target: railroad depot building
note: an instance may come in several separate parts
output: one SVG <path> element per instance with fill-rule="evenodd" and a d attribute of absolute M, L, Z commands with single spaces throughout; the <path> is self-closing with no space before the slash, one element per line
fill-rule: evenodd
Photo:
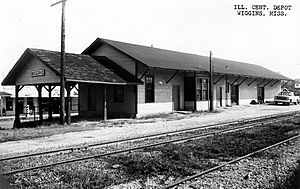
<path fill-rule="evenodd" d="M 209 109 L 209 57 L 179 52 L 98 38 L 80 54 L 66 53 L 65 62 L 65 78 L 67 89 L 67 93 L 76 86 L 78 86 L 78 111 L 80 116 L 86 117 L 93 116 L 106 118 L 123 117 L 139 117 L 150 114 L 171 112 L 177 110 L 187 110 L 200 111 Z M 213 58 L 214 107 L 219 107 L 250 104 L 253 100 L 259 102 L 272 101 L 274 97 L 281 89 L 282 81 L 291 79 L 260 66 L 217 58 Z M 35 85 L 38 89 L 46 86 L 50 89 L 60 84 L 60 52 L 37 49 L 27 49 L 3 81 L 2 85 L 15 85 L 17 93 L 21 87 L 27 85 Z"/>

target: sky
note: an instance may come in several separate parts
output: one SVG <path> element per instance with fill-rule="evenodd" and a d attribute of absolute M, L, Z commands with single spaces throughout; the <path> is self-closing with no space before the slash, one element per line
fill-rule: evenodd
<path fill-rule="evenodd" d="M 260 65 L 293 79 L 300 78 L 300 63 L 299 59 L 300 49 L 300 0 L 294 0 L 209 0 L 90 0 L 68 0 L 66 4 L 66 52 L 75 53 L 80 53 L 86 48 L 97 38 L 103 38 L 125 42 L 184 52 L 208 56 L 210 50 L 215 57 Z M 7 74 L 27 48 L 37 48 L 60 51 L 61 5 L 49 6 L 59 0 L 13 0 L 0 2 L 0 19 L 1 23 L 0 38 L 0 68 L 1 78 Z M 269 10 L 264 10 L 265 16 L 239 16 L 236 12 L 244 10 L 235 10 L 235 5 L 244 5 L 247 11 L 251 10 L 253 5 L 266 5 Z M 291 5 L 291 10 L 284 10 L 285 16 L 269 16 L 269 11 L 273 9 L 273 5 Z"/>

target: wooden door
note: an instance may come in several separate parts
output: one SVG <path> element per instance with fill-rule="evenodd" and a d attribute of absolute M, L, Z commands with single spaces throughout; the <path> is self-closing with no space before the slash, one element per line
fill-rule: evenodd
<path fill-rule="evenodd" d="M 258 88 L 257 96 L 258 94 L 257 99 L 259 103 L 264 103 L 264 95 L 265 97 L 264 92 L 264 87 L 258 87 L 257 90 Z"/>
<path fill-rule="evenodd" d="M 231 88 L 231 103 L 234 104 L 238 105 L 239 103 L 239 86 L 237 85 L 232 85 Z"/>
<path fill-rule="evenodd" d="M 180 108 L 180 93 L 179 86 L 172 86 L 172 98 L 173 106 L 173 110 L 179 110 Z"/>

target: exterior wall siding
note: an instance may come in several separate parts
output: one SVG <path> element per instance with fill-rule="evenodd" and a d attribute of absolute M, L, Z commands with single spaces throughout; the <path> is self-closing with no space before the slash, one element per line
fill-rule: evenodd
<path fill-rule="evenodd" d="M 158 103 L 164 103 L 172 100 L 172 87 L 164 83 L 160 84 L 159 82 L 164 80 L 167 72 L 149 71 L 146 73 L 155 75 L 155 103 L 157 104 L 157 108 L 160 108 L 161 112 L 165 112 L 172 111 L 172 104 L 164 105 Z M 264 79 L 258 79 L 249 86 L 248 86 L 255 78 L 249 78 L 242 83 L 241 82 L 245 79 L 242 77 L 233 84 L 235 85 L 239 85 L 239 105 L 249 105 L 252 100 L 257 101 L 257 90 L 258 86 Z M 233 76 L 228 76 L 227 80 L 230 84 L 229 91 L 227 94 L 226 91 L 226 77 L 223 77 L 214 87 L 214 104 L 215 108 L 228 106 L 232 106 L 231 99 L 231 84 L 235 81 L 237 77 Z M 144 86 L 139 86 L 138 94 L 139 98 L 138 112 L 142 114 L 153 113 L 159 113 L 155 106 L 151 106 L 143 105 L 145 98 Z M 190 110 L 194 110 L 194 101 L 184 101 L 183 88 L 184 90 L 184 82 L 183 84 L 184 74 L 179 78 L 177 76 L 178 81 L 176 81 L 175 76 L 172 81 L 175 82 L 179 82 L 180 86 L 180 90 L 181 98 L 180 96 L 181 103 L 180 105 L 181 109 Z M 281 83 L 278 83 L 271 87 L 269 83 L 265 88 L 265 101 L 272 101 L 274 97 L 280 90 Z M 209 101 L 196 101 L 196 111 L 205 111 L 209 109 Z M 220 86 L 222 89 L 222 98 L 216 95 L 220 95 L 217 90 L 220 90 Z M 196 74 L 197 77 L 206 77 L 208 76 Z M 215 81 L 221 76 L 214 76 Z M 191 72 L 190 75 L 194 75 Z M 265 81 L 266 84 L 269 81 Z M 222 103 L 219 101 L 222 100 Z M 180 78 L 182 81 L 180 82 Z"/>
<path fill-rule="evenodd" d="M 185 110 L 195 110 L 195 101 L 184 101 L 184 77 L 187 76 L 195 77 L 195 72 L 185 72 L 187 73 L 180 72 L 175 75 L 168 84 L 166 82 L 175 72 L 174 70 L 152 69 L 147 70 L 146 66 L 140 63 L 135 62 L 130 58 L 108 45 L 104 44 L 93 53 L 93 55 L 106 56 L 134 75 L 138 78 L 142 77 L 141 81 L 145 82 L 145 75 L 154 75 L 154 87 L 155 91 L 153 103 L 145 103 L 145 85 L 137 85 L 137 97 L 127 99 L 126 101 L 130 102 L 126 110 L 120 109 L 120 105 L 114 105 L 110 102 L 108 102 L 108 109 L 118 112 L 135 112 L 137 117 L 139 117 L 150 114 L 159 113 L 164 113 L 173 111 L 174 105 L 172 101 L 172 86 L 179 86 L 180 100 L 180 109 Z M 231 106 L 231 84 L 235 81 L 238 76 L 227 76 L 220 79 L 214 87 L 214 107 L 220 107 Z M 248 105 L 253 100 L 257 100 L 257 92 L 258 84 L 262 82 L 262 79 L 258 79 L 249 86 L 247 85 L 252 82 L 254 78 L 249 78 L 241 84 L 245 77 L 242 77 L 236 81 L 234 85 L 239 85 L 239 92 L 238 97 L 240 105 Z M 280 91 L 280 83 L 279 83 L 272 87 L 269 85 L 265 87 L 265 101 L 272 100 L 274 95 Z M 196 111 L 204 111 L 209 109 L 209 101 L 196 101 Z M 102 115 L 102 102 L 97 101 L 97 114 Z M 85 105 L 81 103 L 81 113 L 86 112 Z M 208 78 L 208 75 L 204 74 L 196 74 L 196 77 L 204 77 Z M 222 76 L 217 74 L 213 76 L 215 82 Z M 226 93 L 226 81 L 230 83 L 228 93 Z M 84 88 L 79 101 L 86 99 L 84 98 Z M 133 89 L 132 92 L 127 94 L 135 94 Z M 135 111 L 135 102 L 136 104 L 137 111 Z M 98 98 L 102 98 L 100 93 Z"/>
<path fill-rule="evenodd" d="M 145 85 L 138 85 L 138 113 L 137 118 L 147 114 L 173 112 L 172 91 L 172 86 L 179 86 L 180 99 L 179 97 L 180 106 L 179 104 L 180 109 L 184 109 L 184 73 L 179 72 L 171 79 L 169 83 L 166 83 L 172 76 L 176 71 L 172 70 L 163 70 L 153 69 L 148 71 L 146 75 L 154 75 L 154 103 L 145 103 Z M 143 70 L 139 72 L 138 71 L 138 75 L 142 75 L 145 71 Z M 145 77 L 143 77 L 141 81 L 145 82 Z"/>
<path fill-rule="evenodd" d="M 281 82 L 278 82 L 278 83 L 271 87 L 271 86 L 269 83 L 265 88 L 265 101 L 272 101 L 274 100 L 274 96 L 278 94 L 281 90 Z M 270 82 L 273 83 L 275 82 Z"/>
<path fill-rule="evenodd" d="M 132 74 L 135 75 L 136 70 L 136 64 L 132 59 L 125 55 L 121 53 L 117 50 L 105 44 L 102 45 L 102 46 L 95 51 L 92 55 L 99 56 L 105 56 L 117 63 L 120 66 Z"/>
<path fill-rule="evenodd" d="M 263 84 L 263 79 L 256 79 L 250 86 L 249 84 L 255 79 L 253 78 L 248 78 L 246 81 L 239 86 L 239 105 L 249 105 L 252 100 L 258 101 L 258 87 L 261 87 L 269 81 L 266 80 Z M 265 91 L 265 102 L 267 101 L 271 101 L 274 99 L 274 95 L 276 95 L 281 89 L 281 82 L 279 82 L 273 86 L 271 88 L 271 83 L 267 85 L 264 87 Z M 237 77 L 230 77 L 228 80 L 232 83 L 235 79 Z M 228 95 L 229 99 L 229 105 L 231 101 L 231 88 L 230 91 Z M 244 78 L 240 78 L 236 83 L 237 84 L 239 84 L 243 79 Z"/>
<path fill-rule="evenodd" d="M 134 86 L 124 86 L 124 101 L 119 103 L 113 101 L 115 100 L 111 97 L 114 97 L 114 86 L 110 86 L 107 90 L 107 98 L 108 96 L 107 102 L 107 106 L 108 116 L 111 117 L 133 117 L 136 115 L 135 104 L 135 97 Z"/>
<path fill-rule="evenodd" d="M 167 113 L 172 112 L 173 103 L 171 102 L 162 102 L 160 103 L 150 103 L 138 104 L 138 114 L 135 116 L 140 117 L 142 117 L 147 115 L 163 113 Z"/>
<path fill-rule="evenodd" d="M 16 76 L 16 85 L 23 85 L 47 83 L 59 83 L 60 81 L 60 80 L 59 76 L 38 60 L 35 58 L 31 58 L 28 62 L 24 67 L 18 76 Z M 35 70 L 41 70 L 41 69 L 45 70 L 45 76 L 36 77 L 32 77 L 32 71 Z"/>
<path fill-rule="evenodd" d="M 79 99 L 80 105 L 80 113 L 79 111 L 80 116 L 87 117 L 99 117 L 101 120 L 103 117 L 103 93 L 104 89 L 102 85 L 80 84 L 80 95 Z M 118 103 L 114 102 L 114 86 L 112 85 L 107 85 L 107 110 L 108 118 L 123 117 L 132 117 L 136 114 L 135 107 L 135 97 L 134 86 L 124 86 L 124 101 L 120 103 Z M 96 98 L 94 103 L 96 104 L 96 109 L 93 111 L 89 110 L 88 105 L 88 87 L 94 88 L 93 89 L 96 94 Z"/>
<path fill-rule="evenodd" d="M 196 106 L 197 104 L 197 111 L 207 111 L 209 108 L 209 101 L 197 101 Z"/>
<path fill-rule="evenodd" d="M 223 78 L 214 85 L 214 103 L 215 107 L 222 107 L 226 106 L 226 92 L 225 94 L 226 80 L 224 76 Z M 214 80 L 215 82 L 222 76 L 214 76 L 215 79 Z M 222 89 L 221 93 L 220 91 L 220 86 Z M 223 95 L 220 95 L 221 94 Z"/>

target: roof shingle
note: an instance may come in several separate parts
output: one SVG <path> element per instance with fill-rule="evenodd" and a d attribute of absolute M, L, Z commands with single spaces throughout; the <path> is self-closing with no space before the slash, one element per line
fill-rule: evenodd
<path fill-rule="evenodd" d="M 98 38 L 95 42 L 98 42 L 98 44 L 105 43 L 111 46 L 141 62 L 145 64 L 150 67 L 191 71 L 209 71 L 209 67 L 208 63 L 209 59 L 208 57 L 204 56 L 173 51 L 162 49 L 127 43 L 105 39 Z M 217 58 L 213 58 L 214 68 L 214 72 L 222 74 L 228 74 L 245 76 L 250 77 L 255 77 L 275 79 L 282 79 L 291 80 L 291 79 L 258 65 L 245 63 Z M 83 52 L 84 53 L 88 53 L 89 49 L 92 45 Z"/>
<path fill-rule="evenodd" d="M 103 65 L 103 63 L 112 62 L 111 60 L 105 57 L 100 58 L 97 60 L 88 55 L 67 53 L 65 55 L 65 75 L 66 81 L 88 82 L 92 82 L 112 84 L 142 84 L 142 82 L 130 73 L 126 73 L 125 76 L 120 76 L 116 73 Z M 31 54 L 40 60 L 59 76 L 60 74 L 60 52 L 40 49 L 33 49 L 31 48 L 26 50 L 24 54 Z M 17 74 L 17 72 L 22 70 L 21 68 L 27 61 L 22 62 L 22 56 L 15 66 L 4 80 L 3 83 L 5 85 L 14 85 L 14 81 L 13 77 Z M 122 70 L 123 73 L 128 71 Z"/>

